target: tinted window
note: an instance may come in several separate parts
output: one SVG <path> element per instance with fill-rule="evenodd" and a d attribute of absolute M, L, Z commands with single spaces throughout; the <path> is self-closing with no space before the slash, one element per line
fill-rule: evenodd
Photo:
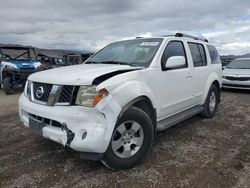
<path fill-rule="evenodd" d="M 216 64 L 221 63 L 220 58 L 218 52 L 215 47 L 211 45 L 207 45 L 207 46 L 211 60 L 212 65 L 213 64 Z"/>
<path fill-rule="evenodd" d="M 198 43 L 199 50 L 200 52 L 203 65 L 204 66 L 208 65 L 207 64 L 207 62 L 205 50 L 203 45 L 199 44 Z"/>
<path fill-rule="evenodd" d="M 193 61 L 194 67 L 206 66 L 207 64 L 205 49 L 204 49 L 203 45 L 194 43 L 188 43 L 191 53 Z"/>
<path fill-rule="evenodd" d="M 162 65 L 162 69 L 163 68 L 168 59 L 169 58 L 173 56 L 181 56 L 185 57 L 186 60 L 186 57 L 184 46 L 182 42 L 180 41 L 171 41 L 171 43 L 170 41 L 164 51 L 161 61 Z M 180 68 L 184 68 L 187 67 L 187 61 L 186 61 L 186 65 L 184 67 L 180 67 Z"/>

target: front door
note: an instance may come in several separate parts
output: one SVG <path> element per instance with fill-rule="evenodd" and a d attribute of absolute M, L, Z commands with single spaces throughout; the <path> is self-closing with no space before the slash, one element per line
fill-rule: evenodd
<path fill-rule="evenodd" d="M 192 72 L 188 64 L 184 45 L 182 41 L 173 40 L 169 42 L 166 47 L 164 51 L 163 55 L 161 59 L 162 70 L 160 70 L 156 77 L 157 81 L 158 88 L 157 97 L 160 103 L 161 108 L 161 112 L 158 117 L 161 119 L 177 113 L 189 108 L 193 106 L 194 102 L 192 76 L 193 78 Z M 185 66 L 173 69 L 168 70 L 164 68 L 167 61 L 171 56 L 181 56 L 185 57 L 186 62 Z"/>

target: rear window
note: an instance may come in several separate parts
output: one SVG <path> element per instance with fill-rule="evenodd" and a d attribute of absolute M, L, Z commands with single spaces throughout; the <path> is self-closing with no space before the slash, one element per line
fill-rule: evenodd
<path fill-rule="evenodd" d="M 211 60 L 212 65 L 213 64 L 217 64 L 221 63 L 221 62 L 218 52 L 215 47 L 211 45 L 207 45 L 207 46 Z"/>

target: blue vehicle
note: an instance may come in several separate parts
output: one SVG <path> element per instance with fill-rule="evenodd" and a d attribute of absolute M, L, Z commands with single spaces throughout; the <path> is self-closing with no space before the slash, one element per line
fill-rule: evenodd
<path fill-rule="evenodd" d="M 35 49 L 31 47 L 15 46 L 0 46 L 0 77 L 1 89 L 2 87 L 7 95 L 8 95 L 13 93 L 14 89 L 20 86 L 24 87 L 27 77 L 31 74 L 40 70 L 41 68 L 41 63 L 37 61 L 36 56 Z"/>

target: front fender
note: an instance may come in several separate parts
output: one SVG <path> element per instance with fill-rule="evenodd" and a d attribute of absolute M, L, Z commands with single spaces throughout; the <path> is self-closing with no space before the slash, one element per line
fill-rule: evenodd
<path fill-rule="evenodd" d="M 135 99 L 142 96 L 145 96 L 150 99 L 153 106 L 155 108 L 156 100 L 151 91 L 146 85 L 141 82 L 137 81 L 127 81 L 123 84 L 120 84 L 108 92 L 110 92 L 110 93 L 107 97 L 102 100 L 96 107 L 99 111 L 103 113 L 107 121 L 106 129 L 105 134 L 105 140 L 109 141 L 111 139 L 114 128 L 118 118 L 122 111 L 125 106 Z M 105 89 L 110 88 L 103 85 L 96 89 L 98 90 L 105 87 Z"/>
<path fill-rule="evenodd" d="M 131 101 L 139 97 L 144 96 L 150 99 L 151 103 L 152 103 L 153 107 L 157 109 L 158 104 L 157 106 L 156 98 L 151 90 L 147 85 L 142 82 L 133 80 L 131 80 L 119 85 L 111 90 L 111 93 L 114 98 L 121 107 L 123 107 L 129 103 Z"/>
<path fill-rule="evenodd" d="M 145 96 L 150 99 L 151 102 L 154 108 L 158 109 L 159 104 L 158 104 L 156 99 L 157 99 L 154 94 L 150 87 L 148 87 L 144 78 L 145 76 L 144 70 L 139 70 L 141 71 L 133 71 L 115 76 L 103 82 L 97 86 L 97 90 L 99 90 L 103 88 L 107 89 L 112 96 L 116 101 L 122 108 L 131 101 L 136 98 L 143 96 Z"/>

